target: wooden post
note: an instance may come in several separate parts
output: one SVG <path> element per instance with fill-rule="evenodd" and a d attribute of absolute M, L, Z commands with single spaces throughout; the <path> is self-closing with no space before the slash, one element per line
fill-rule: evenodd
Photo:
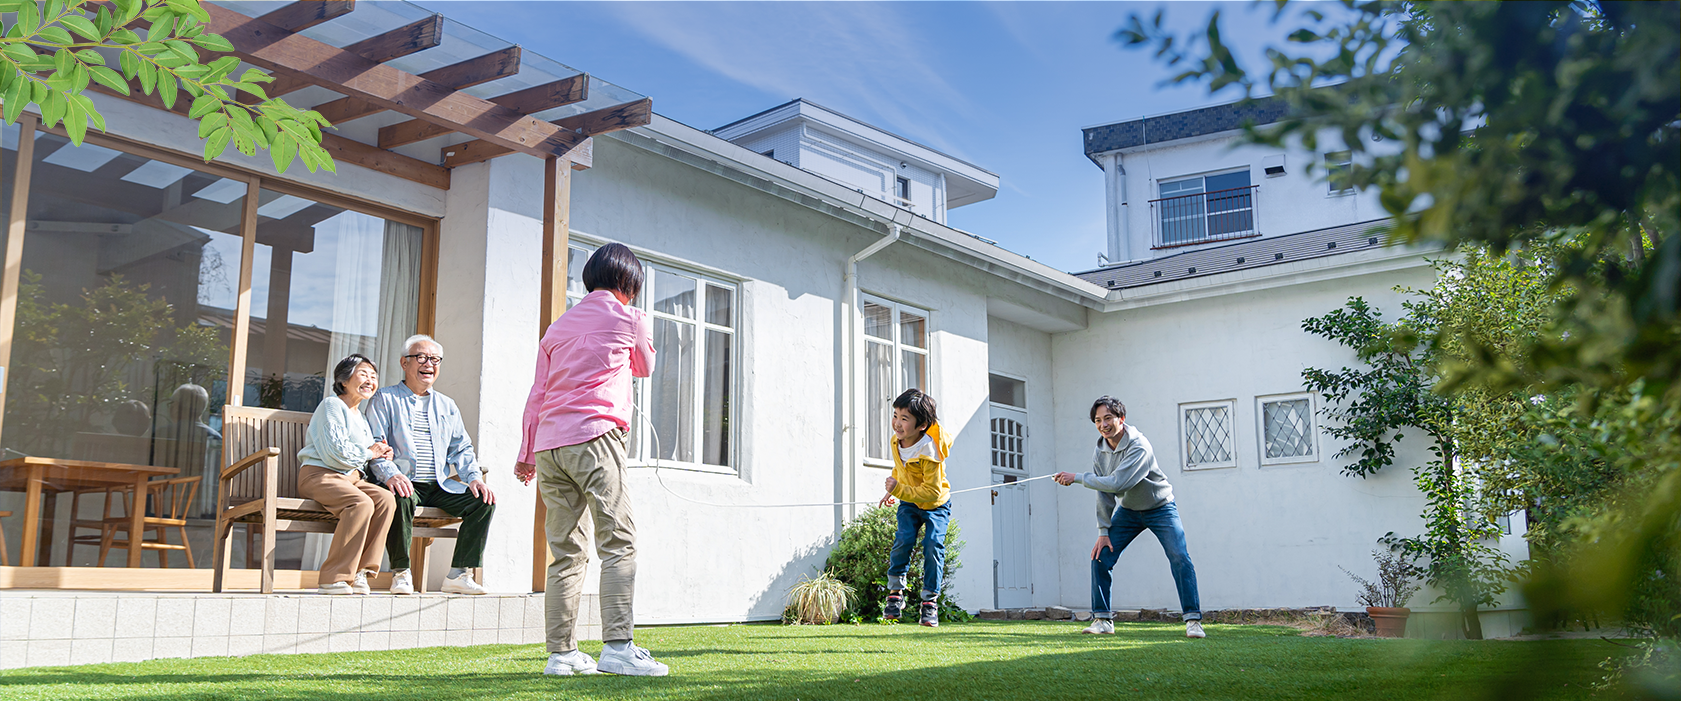
<path fill-rule="evenodd" d="M 538 334 L 540 339 L 548 328 L 566 309 L 567 297 L 570 206 L 571 159 L 551 156 L 544 161 L 544 193 L 540 328 Z M 546 509 L 539 484 L 533 528 L 532 592 L 543 592 L 546 588 L 546 569 L 552 558 L 545 529 Z"/>
<path fill-rule="evenodd" d="M 29 187 L 32 168 L 35 134 L 38 122 L 36 116 L 26 113 L 19 118 L 19 135 L 13 174 L 11 205 L 4 256 L 3 270 L 0 274 L 0 374 L 0 421 L 3 421 L 5 400 L 14 377 L 10 361 L 15 329 L 17 302 L 27 218 Z M 30 559 L 29 548 L 25 545 L 23 558 Z"/>
<path fill-rule="evenodd" d="M 260 187 L 258 179 L 254 177 L 248 181 L 247 193 L 242 208 L 241 236 L 242 240 L 237 293 L 229 355 L 227 404 L 237 406 L 243 406 L 244 379 L 246 372 L 250 325 L 254 250 L 256 234 Z M 224 467 L 232 461 L 227 459 L 234 456 L 224 456 Z"/>

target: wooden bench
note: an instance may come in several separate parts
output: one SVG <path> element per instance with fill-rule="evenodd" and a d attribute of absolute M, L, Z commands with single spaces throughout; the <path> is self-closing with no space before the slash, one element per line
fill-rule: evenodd
<path fill-rule="evenodd" d="M 231 548 L 227 544 L 235 525 L 245 525 L 248 534 L 247 567 L 261 564 L 260 587 L 263 593 L 274 592 L 275 535 L 280 532 L 333 533 L 338 520 L 318 502 L 300 497 L 297 490 L 299 467 L 296 455 L 303 445 L 311 413 L 227 405 L 223 415 L 223 450 L 226 466 L 218 476 L 216 510 L 213 591 L 223 592 L 225 573 L 230 566 Z M 411 550 L 411 564 L 416 592 L 424 591 L 427 550 L 434 538 L 455 538 L 460 520 L 433 506 L 416 509 Z"/>

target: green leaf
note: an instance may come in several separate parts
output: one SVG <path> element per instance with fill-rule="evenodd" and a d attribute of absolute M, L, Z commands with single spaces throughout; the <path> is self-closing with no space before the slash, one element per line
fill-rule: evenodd
<path fill-rule="evenodd" d="M 89 20 L 85 16 L 70 14 L 63 17 L 59 22 L 62 26 L 90 41 L 97 42 L 103 37 L 103 33 Z"/>
<path fill-rule="evenodd" d="M 176 78 L 171 74 L 165 71 L 160 71 L 158 77 L 158 87 L 159 95 L 166 109 L 173 109 L 175 103 L 178 97 L 178 87 Z"/>
<path fill-rule="evenodd" d="M 75 57 L 85 64 L 99 66 L 103 66 L 107 64 L 103 55 L 92 49 L 82 49 L 75 52 Z"/>
<path fill-rule="evenodd" d="M 64 0 L 47 0 L 42 16 L 49 22 L 53 19 L 64 13 Z"/>
<path fill-rule="evenodd" d="M 22 28 L 21 33 L 24 36 L 31 36 L 35 35 L 39 26 L 40 18 L 38 12 L 38 7 L 33 3 L 26 3 L 18 12 L 18 20 L 17 24 Z"/>
<path fill-rule="evenodd" d="M 282 136 L 271 142 L 270 153 L 276 169 L 279 173 L 284 173 L 296 157 L 297 145 L 295 141 L 289 137 Z"/>
<path fill-rule="evenodd" d="M 207 162 L 215 158 L 225 151 L 232 134 L 229 128 L 224 127 L 214 131 L 206 138 L 204 154 Z"/>
<path fill-rule="evenodd" d="M 192 40 L 194 43 L 207 50 L 219 52 L 230 52 L 234 51 L 233 45 L 227 40 L 219 35 L 213 34 L 204 34 Z"/>
<path fill-rule="evenodd" d="M 199 119 L 215 111 L 221 109 L 223 103 L 218 99 L 211 95 L 206 94 L 198 97 L 192 102 L 188 116 L 191 119 Z"/>
<path fill-rule="evenodd" d="M 32 82 L 19 76 L 5 91 L 0 100 L 0 114 L 8 125 L 15 123 L 24 108 L 33 101 L 29 97 Z"/>
<path fill-rule="evenodd" d="M 111 33 L 109 41 L 114 45 L 123 46 L 133 46 L 131 45 L 142 43 L 142 40 L 136 32 L 128 29 L 116 29 Z"/>
<path fill-rule="evenodd" d="M 22 62 L 31 62 L 35 60 L 37 55 L 31 48 L 26 45 L 20 44 L 7 44 L 0 52 L 4 54 L 15 61 Z"/>
<path fill-rule="evenodd" d="M 240 65 L 240 59 L 233 56 L 224 56 L 211 63 L 209 76 L 213 76 L 206 79 L 208 81 L 212 81 L 219 80 L 228 75 Z"/>
<path fill-rule="evenodd" d="M 149 95 L 154 93 L 157 73 L 157 69 L 155 65 L 149 62 L 138 62 L 139 67 L 138 74 L 141 84 L 144 93 Z"/>
<path fill-rule="evenodd" d="M 249 130 L 242 130 L 236 126 L 233 129 L 233 144 L 238 151 L 246 155 L 255 155 L 256 149 L 255 134 Z"/>
<path fill-rule="evenodd" d="M 236 89 L 247 93 L 256 97 L 266 102 L 268 99 L 266 92 L 260 85 L 250 83 L 240 82 L 233 85 Z"/>
<path fill-rule="evenodd" d="M 211 20 L 209 13 L 202 8 L 197 0 L 167 0 L 167 5 L 178 14 L 187 15 L 201 22 L 209 23 Z"/>
<path fill-rule="evenodd" d="M 92 101 L 91 98 L 84 94 L 71 96 L 72 101 L 79 103 L 84 114 L 92 122 L 93 126 L 102 132 L 106 131 L 106 123 L 104 118 Z"/>
<path fill-rule="evenodd" d="M 49 90 L 44 101 L 38 102 L 41 109 L 42 123 L 49 127 L 57 125 L 64 118 L 67 108 L 67 104 L 61 92 Z"/>
<path fill-rule="evenodd" d="M 228 116 L 223 112 L 215 112 L 207 115 L 201 120 L 198 132 L 199 138 L 205 138 L 213 132 L 224 127 L 228 124 Z"/>
<path fill-rule="evenodd" d="M 76 62 L 73 51 L 66 49 L 59 49 L 54 53 L 53 57 L 54 71 L 62 73 L 68 72 Z"/>
<path fill-rule="evenodd" d="M 120 52 L 119 57 L 119 64 L 126 79 L 133 79 L 137 77 L 139 69 L 139 59 L 138 55 L 130 51 L 125 50 Z"/>
<path fill-rule="evenodd" d="M 95 16 L 95 23 L 99 37 L 108 37 L 116 26 L 116 22 L 114 17 L 111 12 L 109 7 L 101 6 L 98 10 Z"/>
<path fill-rule="evenodd" d="M 120 24 L 126 25 L 138 16 L 144 6 L 141 0 L 115 0 L 115 4 L 118 9 L 118 14 L 117 19 Z"/>
<path fill-rule="evenodd" d="M 40 29 L 36 34 L 39 39 L 47 43 L 63 46 L 75 43 L 73 38 L 64 28 L 57 26 L 48 26 Z"/>
<path fill-rule="evenodd" d="M 100 66 L 90 68 L 92 78 L 100 84 L 124 95 L 131 94 L 128 84 L 122 75 L 107 67 Z"/>

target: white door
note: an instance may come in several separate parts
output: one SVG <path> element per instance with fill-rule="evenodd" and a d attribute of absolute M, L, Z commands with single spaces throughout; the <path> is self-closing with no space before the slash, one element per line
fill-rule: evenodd
<path fill-rule="evenodd" d="M 1028 556 L 1030 504 L 1025 486 L 1010 486 L 1028 474 L 1026 459 L 1027 430 L 1025 413 L 1020 410 L 993 405 L 991 411 L 992 498 L 993 512 L 995 606 L 999 608 L 1017 608 L 1031 605 L 1031 570 Z"/>

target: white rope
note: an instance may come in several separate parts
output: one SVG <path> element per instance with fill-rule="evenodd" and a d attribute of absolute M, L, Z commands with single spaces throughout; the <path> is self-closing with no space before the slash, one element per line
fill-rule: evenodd
<path fill-rule="evenodd" d="M 829 507 L 852 505 L 878 505 L 879 500 L 840 502 L 782 504 L 723 504 L 701 501 L 687 497 L 671 489 L 663 480 L 663 466 L 659 457 L 660 451 L 660 443 L 657 431 L 638 405 L 633 410 L 639 416 L 649 432 L 654 445 L 654 451 L 652 468 L 661 487 L 672 496 L 684 501 L 705 506 L 721 508 L 784 508 Z M 1011 482 L 950 491 L 950 496 L 1005 487 L 1017 487 L 1032 481 L 1049 478 L 1054 475 L 1047 474 Z"/>

